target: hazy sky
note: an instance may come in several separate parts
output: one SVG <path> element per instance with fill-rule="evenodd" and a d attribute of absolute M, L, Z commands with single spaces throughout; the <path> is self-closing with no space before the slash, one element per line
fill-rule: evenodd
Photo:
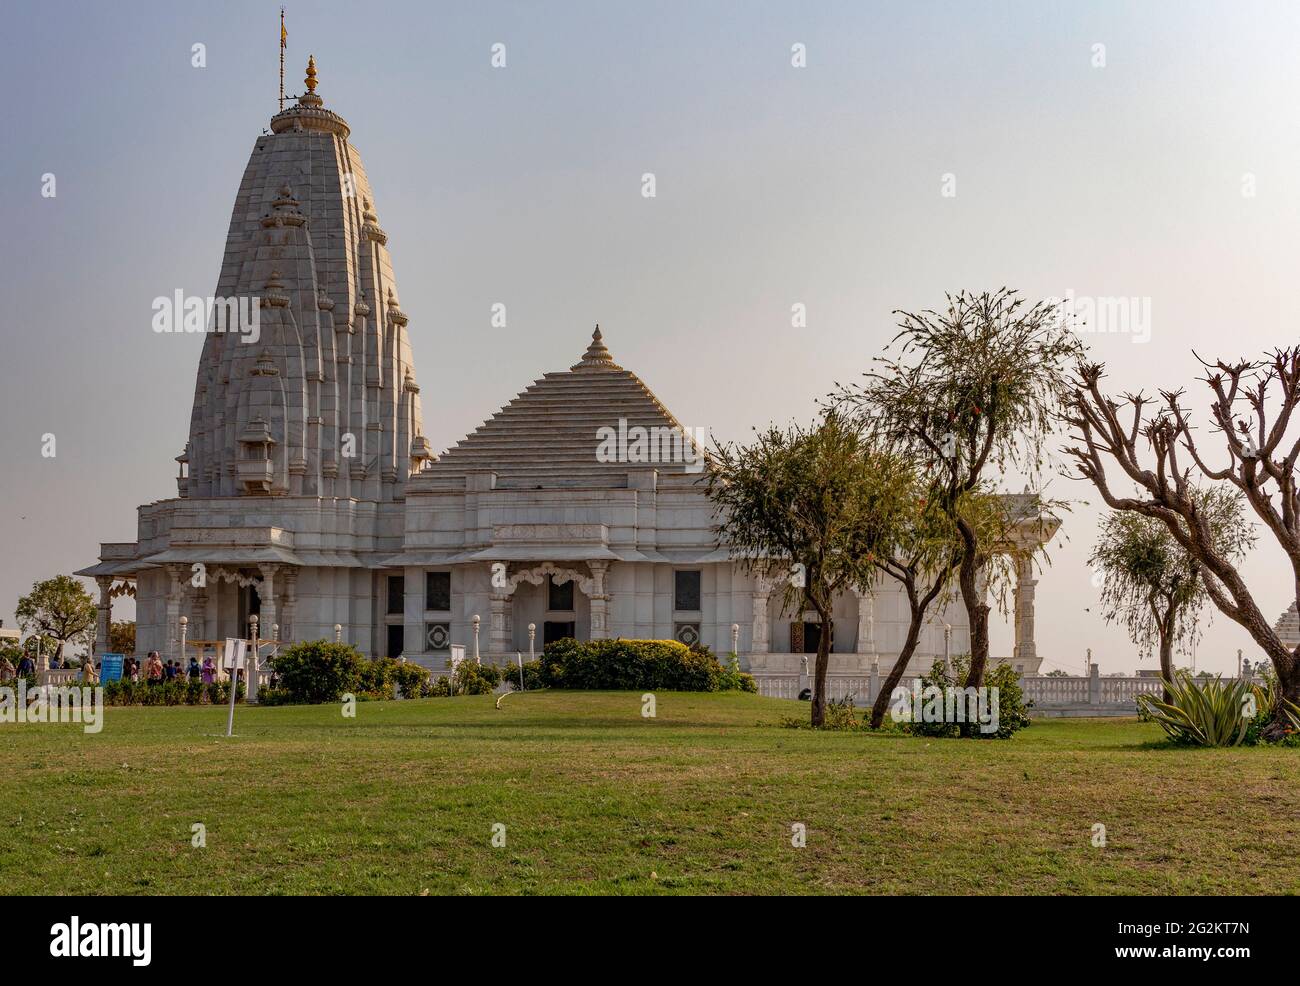
<path fill-rule="evenodd" d="M 770 421 L 809 420 L 820 395 L 859 374 L 893 333 L 891 311 L 940 305 L 944 291 L 1014 286 L 1029 294 L 1149 298 L 1150 341 L 1126 333 L 1088 337 L 1116 389 L 1192 386 L 1198 368 L 1191 354 L 1238 356 L 1297 341 L 1297 224 L 1300 193 L 1300 7 L 1292 3 L 428 3 L 368 3 L 288 3 L 287 91 L 299 93 L 307 53 L 315 53 L 324 103 L 348 119 L 375 191 L 410 327 L 430 442 L 444 449 L 543 373 L 573 364 L 598 320 L 615 359 L 644 378 L 682 423 L 733 440 Z M 0 613 L 11 626 L 14 602 L 33 580 L 94 563 L 100 541 L 134 541 L 136 505 L 175 495 L 175 457 L 185 444 L 201 337 L 151 332 L 153 297 L 213 292 L 234 195 L 253 143 L 277 108 L 278 3 L 9 3 L 0 16 L 0 286 L 4 298 L 0 458 Z M 1088 645 L 1105 672 L 1139 666 L 1121 630 L 1102 624 L 1085 560 L 1094 536 L 1096 507 L 1077 506 L 1038 588 L 1038 645 L 1048 664 L 1080 670 Z M 1287 606 L 1290 582 L 1274 548 L 1252 557 L 1245 572 L 1269 618 Z M 1218 617 L 1199 648 L 1198 666 L 1227 671 L 1249 637 Z M 1056 481 L 1054 495 L 1096 500 L 1082 485 Z M 993 652 L 1010 653 L 1011 628 L 998 624 Z M 507 305 L 508 328 L 490 328 L 491 305 Z M 790 327 L 793 304 L 807 305 L 807 329 Z M 507 67 L 490 66 L 493 44 L 506 45 Z M 641 196 L 643 173 L 655 173 L 657 197 Z M 56 175 L 57 197 L 41 197 L 43 174 Z M 193 44 L 206 45 L 206 68 L 191 67 Z M 806 45 L 806 68 L 791 67 L 793 44 Z M 56 435 L 56 457 L 41 457 L 43 434 Z"/>

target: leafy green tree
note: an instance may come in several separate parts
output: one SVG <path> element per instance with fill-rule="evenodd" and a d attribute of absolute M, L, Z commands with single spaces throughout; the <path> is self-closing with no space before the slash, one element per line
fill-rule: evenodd
<path fill-rule="evenodd" d="M 811 427 L 771 428 L 750 445 L 717 444 L 707 487 L 718 511 L 717 533 L 719 545 L 727 548 L 753 574 L 780 580 L 785 608 L 815 609 L 824 628 L 831 625 L 834 596 L 853 587 L 867 591 L 874 573 L 873 560 L 897 541 L 895 526 L 907 496 L 908 482 L 899 457 L 877 452 L 858 427 L 833 410 Z M 811 713 L 812 726 L 824 725 L 830 633 L 819 634 Z"/>
<path fill-rule="evenodd" d="M 135 621 L 113 621 L 110 626 L 110 639 L 108 643 L 108 652 L 132 656 L 135 652 L 136 626 Z"/>
<path fill-rule="evenodd" d="M 31 592 L 19 599 L 15 613 L 20 626 L 25 631 L 47 635 L 57 641 L 57 654 L 61 658 L 67 645 L 87 645 L 95 626 L 97 611 L 94 601 L 82 582 L 71 576 L 59 575 L 49 579 L 33 583 Z"/>
<path fill-rule="evenodd" d="M 1109 622 L 1124 623 L 1131 640 L 1141 648 L 1158 648 L 1161 675 L 1166 684 L 1166 703 L 1170 700 L 1169 684 L 1174 681 L 1173 649 L 1191 644 L 1199 637 L 1199 616 L 1209 598 L 1199 563 L 1175 538 L 1163 521 L 1132 511 L 1112 511 L 1102 518 L 1099 536 L 1088 561 L 1102 575 L 1101 596 L 1102 615 Z M 1235 564 L 1255 542 L 1255 533 L 1246 521 L 1242 496 L 1227 487 L 1194 489 L 1199 511 L 1210 527 L 1216 550 Z"/>
<path fill-rule="evenodd" d="M 926 467 L 931 495 L 948 515 L 964 545 L 957 580 L 970 625 L 971 653 L 968 686 L 982 686 L 989 655 L 988 625 L 991 608 L 980 588 L 980 575 L 1001 546 L 987 538 L 962 513 L 964 498 L 993 478 L 1011 469 L 1039 472 L 1064 399 L 1070 392 L 1068 374 L 1083 348 L 1053 305 L 1042 302 L 1031 305 L 1014 291 L 1003 287 L 995 292 L 950 294 L 943 311 L 899 312 L 898 355 L 877 357 L 878 369 L 867 372 L 864 384 L 841 388 L 838 397 L 895 449 L 915 456 Z"/>

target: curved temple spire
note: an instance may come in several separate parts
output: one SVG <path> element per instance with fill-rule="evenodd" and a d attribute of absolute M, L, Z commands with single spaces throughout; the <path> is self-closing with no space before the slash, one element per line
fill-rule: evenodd
<path fill-rule="evenodd" d="M 189 474 L 181 483 L 182 496 L 232 496 L 257 493 L 330 496 L 370 500 L 397 500 L 411 471 L 426 462 L 416 373 L 387 243 L 374 206 L 375 197 L 345 120 L 322 105 L 313 56 L 308 62 L 305 93 L 271 120 L 272 134 L 257 138 L 238 190 L 215 294 L 216 301 L 238 299 L 254 318 L 241 332 L 209 332 L 200 358 L 187 452 Z"/>

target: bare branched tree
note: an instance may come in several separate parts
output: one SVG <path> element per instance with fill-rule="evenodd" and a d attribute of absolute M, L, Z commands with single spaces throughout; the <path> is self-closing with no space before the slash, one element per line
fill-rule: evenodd
<path fill-rule="evenodd" d="M 1300 602 L 1300 495 L 1296 470 L 1300 452 L 1300 427 L 1293 427 L 1300 398 L 1300 346 L 1276 350 L 1260 361 L 1202 362 L 1211 399 L 1209 431 L 1197 434 L 1182 391 L 1161 391 L 1158 399 L 1137 393 L 1115 399 L 1102 392 L 1103 364 L 1081 363 L 1067 416 L 1075 444 L 1064 450 L 1073 459 L 1077 475 L 1093 483 L 1110 509 L 1132 511 L 1160 520 L 1197 563 L 1209 597 L 1219 611 L 1245 628 L 1273 663 L 1284 699 L 1300 702 L 1300 651 L 1283 642 L 1259 607 L 1231 557 L 1217 540 L 1210 518 L 1197 499 L 1194 475 L 1235 486 L 1290 560 L 1294 597 Z M 1137 488 L 1134 496 L 1120 495 L 1107 472 L 1108 463 Z M 1213 464 L 1203 441 L 1206 434 L 1216 435 L 1225 455 Z"/>

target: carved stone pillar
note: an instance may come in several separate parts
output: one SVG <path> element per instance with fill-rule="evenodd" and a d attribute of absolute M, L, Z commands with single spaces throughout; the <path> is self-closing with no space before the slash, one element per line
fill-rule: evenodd
<path fill-rule="evenodd" d="M 186 598 L 184 604 L 187 611 L 184 615 L 189 619 L 189 628 L 188 635 L 191 640 L 207 640 L 205 622 L 207 606 L 207 591 L 205 587 L 193 587 L 192 582 L 187 585 Z"/>
<path fill-rule="evenodd" d="M 590 601 L 591 640 L 608 638 L 608 610 L 609 596 L 606 585 L 606 578 L 609 565 L 608 561 L 592 561 L 587 563 L 593 578 L 593 590 Z"/>
<path fill-rule="evenodd" d="M 1023 555 L 1016 558 L 1017 583 L 1015 591 L 1015 659 L 1019 662 L 1034 661 L 1037 657 L 1035 635 L 1035 589 L 1037 584 L 1031 556 Z"/>
<path fill-rule="evenodd" d="M 508 654 L 510 643 L 508 632 L 508 613 L 512 606 L 512 593 L 497 590 L 492 593 L 490 599 L 490 615 L 488 645 L 489 656 Z"/>
<path fill-rule="evenodd" d="M 769 635 L 770 623 L 768 615 L 769 597 L 773 587 L 772 581 L 762 576 L 756 576 L 752 597 L 753 606 L 751 635 L 752 639 L 751 653 L 765 654 L 770 651 Z"/>
<path fill-rule="evenodd" d="M 110 642 L 112 599 L 111 592 L 112 578 L 108 576 L 96 576 L 96 582 L 99 588 L 99 601 L 97 605 L 96 638 L 91 653 L 96 654 L 108 651 L 110 647 Z"/>
<path fill-rule="evenodd" d="M 279 640 L 283 643 L 290 643 L 293 638 L 292 634 L 296 610 L 296 583 L 298 572 L 297 568 L 289 567 L 281 574 L 280 579 L 283 585 L 283 591 L 284 601 L 280 616 L 280 627 Z"/>
<path fill-rule="evenodd" d="M 858 601 L 858 635 L 857 652 L 868 655 L 874 655 L 877 651 L 874 635 L 874 597 L 870 592 L 854 589 L 854 593 Z"/>
<path fill-rule="evenodd" d="M 184 601 L 188 569 L 182 565 L 168 565 L 166 569 L 171 581 L 166 604 L 166 656 L 175 659 L 183 659 L 183 655 L 179 654 L 179 619 Z"/>
<path fill-rule="evenodd" d="M 276 597 L 276 578 L 281 569 L 280 565 L 272 563 L 258 566 L 263 578 L 258 590 L 260 604 L 259 625 L 259 636 L 263 639 L 270 639 L 273 634 L 273 626 L 279 622 L 279 618 Z"/>

